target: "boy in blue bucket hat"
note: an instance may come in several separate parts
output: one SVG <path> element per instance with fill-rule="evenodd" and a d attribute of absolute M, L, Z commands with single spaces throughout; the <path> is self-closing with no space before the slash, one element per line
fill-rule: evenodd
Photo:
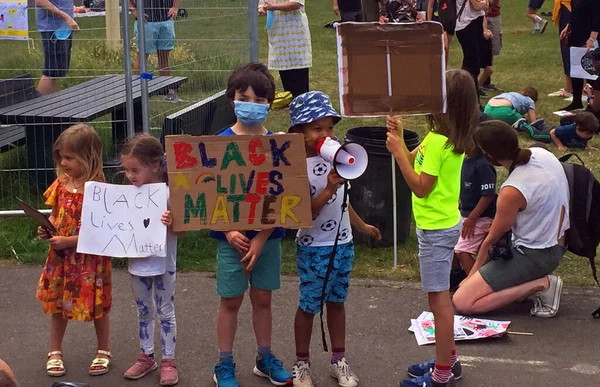
<path fill-rule="evenodd" d="M 349 184 L 336 173 L 331 164 L 321 157 L 317 150 L 317 143 L 328 137 L 335 139 L 333 127 L 341 118 L 332 105 L 329 97 L 324 92 L 312 91 L 296 97 L 289 107 L 291 118 L 289 133 L 300 133 L 304 135 L 313 219 L 313 228 L 299 230 L 297 237 L 297 266 L 300 279 L 300 289 L 299 304 L 295 318 L 296 361 L 292 373 L 295 387 L 313 387 L 310 372 L 309 351 L 314 315 L 320 312 L 324 303 L 327 308 L 327 320 L 332 348 L 330 371 L 331 376 L 337 379 L 341 387 L 353 387 L 358 385 L 358 379 L 348 365 L 345 356 L 345 305 L 354 255 L 351 224 L 359 231 L 367 234 L 379 240 L 382 236 L 377 228 L 364 222 L 356 213 L 347 201 L 347 188 Z"/>

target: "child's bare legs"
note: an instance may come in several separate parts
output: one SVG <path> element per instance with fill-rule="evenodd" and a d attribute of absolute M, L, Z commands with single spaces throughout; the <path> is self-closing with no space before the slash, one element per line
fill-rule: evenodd
<path fill-rule="evenodd" d="M 253 326 L 258 347 L 269 347 L 271 344 L 272 320 L 271 302 L 272 296 L 272 291 L 251 287 L 250 290 L 250 297 L 252 305 L 252 316 Z"/>
<path fill-rule="evenodd" d="M 230 352 L 233 350 L 233 346 L 235 335 L 237 328 L 237 315 L 243 301 L 244 295 L 242 294 L 234 298 L 228 298 L 222 297 L 217 316 L 217 327 L 218 345 L 219 351 L 226 352 Z"/>
<path fill-rule="evenodd" d="M 40 80 L 38 84 L 37 90 L 42 96 L 51 94 L 55 92 L 56 92 L 57 83 L 57 79 L 53 77 L 50 77 L 43 75 Z"/>
<path fill-rule="evenodd" d="M 336 358 L 336 356 L 343 357 L 345 352 L 345 333 L 346 325 L 345 304 L 338 302 L 326 302 L 327 310 L 327 324 L 330 336 L 332 351 L 332 363 L 341 360 Z"/>
<path fill-rule="evenodd" d="M 300 308 L 298 308 L 296 314 L 294 324 L 294 329 L 296 349 L 296 357 L 301 358 L 308 360 L 309 354 L 313 323 L 314 314 L 305 312 Z"/>
<path fill-rule="evenodd" d="M 493 74 L 494 70 L 492 66 L 487 66 L 487 68 L 486 66 L 481 74 L 480 74 L 478 82 L 479 82 L 479 85 L 484 85 L 486 82 L 490 77 Z"/>
<path fill-rule="evenodd" d="M 162 76 L 170 76 L 171 74 L 171 70 L 169 62 L 169 55 L 170 51 L 166 50 L 158 50 L 157 53 L 158 60 L 159 74 Z M 174 93 L 174 89 L 169 89 L 168 92 L 170 94 Z"/>
<path fill-rule="evenodd" d="M 62 344 L 65 332 L 68 324 L 68 320 L 63 318 L 61 313 L 56 313 L 51 315 L 50 347 L 50 352 L 55 351 L 62 351 Z M 53 355 L 48 358 L 51 359 L 60 359 L 63 357 L 60 355 Z"/>
<path fill-rule="evenodd" d="M 97 338 L 97 350 L 109 351 L 110 333 L 110 321 L 109 314 L 105 313 L 102 318 L 94 320 L 94 324 Z M 108 358 L 106 354 L 97 353 L 94 357 L 103 358 Z M 90 368 L 92 370 L 98 370 L 104 368 L 95 366 Z"/>
<path fill-rule="evenodd" d="M 472 254 L 466 253 L 458 253 L 457 256 L 460 263 L 463 269 L 467 275 L 469 274 L 474 265 L 475 261 L 471 255 Z"/>
<path fill-rule="evenodd" d="M 428 293 L 429 306 L 434 316 L 435 322 L 436 356 L 436 368 L 438 365 L 445 366 L 452 366 L 451 361 L 452 353 L 455 348 L 453 326 L 454 328 L 454 311 L 452 302 L 448 291 L 442 291 L 444 292 Z"/>

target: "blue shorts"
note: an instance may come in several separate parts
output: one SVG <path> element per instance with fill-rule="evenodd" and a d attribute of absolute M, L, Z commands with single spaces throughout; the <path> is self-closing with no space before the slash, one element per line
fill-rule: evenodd
<path fill-rule="evenodd" d="M 323 284 L 333 247 L 329 246 L 313 247 L 309 246 L 297 246 L 297 265 L 300 285 L 299 308 L 307 313 L 316 314 L 320 312 L 322 289 L 323 291 Z M 337 246 L 336 254 L 333 267 L 328 280 L 324 299 L 328 302 L 344 303 L 347 298 L 350 278 L 350 274 L 354 257 L 354 244 L 351 242 Z"/>
<path fill-rule="evenodd" d="M 528 8 L 533 10 L 537 10 L 541 9 L 545 1 L 546 0 L 529 0 L 529 3 Z"/>
<path fill-rule="evenodd" d="M 172 20 L 166 20 L 168 21 L 154 22 L 144 22 L 145 36 L 145 41 L 146 43 L 145 48 L 146 54 L 151 54 L 157 51 L 171 51 L 174 47 L 175 38 L 174 21 Z M 138 36 L 138 24 L 136 20 L 134 24 L 134 30 L 136 41 L 139 41 Z"/>
<path fill-rule="evenodd" d="M 217 249 L 217 294 L 222 297 L 227 298 L 234 298 L 244 293 L 250 285 L 255 288 L 272 291 L 280 288 L 281 258 L 281 238 L 267 240 L 263 247 L 262 251 L 253 268 L 248 279 L 244 277 L 244 267 L 241 261 L 242 257 L 238 251 L 226 241 L 219 241 Z"/>
<path fill-rule="evenodd" d="M 454 248 L 458 242 L 462 226 L 461 221 L 457 225 L 451 228 L 439 230 L 423 230 L 417 227 L 416 231 L 418 242 L 418 252 L 422 289 L 426 292 L 431 293 L 447 291 L 450 287 L 450 274 L 452 262 L 454 255 Z"/>

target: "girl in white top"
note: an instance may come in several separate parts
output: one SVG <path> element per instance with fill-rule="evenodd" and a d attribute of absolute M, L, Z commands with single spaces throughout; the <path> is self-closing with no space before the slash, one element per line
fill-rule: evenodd
<path fill-rule="evenodd" d="M 553 317 L 558 311 L 563 280 L 551 273 L 557 268 L 565 251 L 565 232 L 569 227 L 569 193 L 568 182 L 562 165 L 553 154 L 541 148 L 520 149 L 515 131 L 506 123 L 499 121 L 483 122 L 473 138 L 491 161 L 509 170 L 509 176 L 501 188 L 498 197 L 496 215 L 488 235 L 482 244 L 473 268 L 454 296 L 453 301 L 456 309 L 463 314 L 477 314 L 487 312 L 535 294 L 535 305 L 530 314 L 540 317 Z M 511 229 L 513 238 L 508 250 L 512 257 L 500 256 L 492 251 L 491 258 L 489 249 Z"/>
<path fill-rule="evenodd" d="M 176 328 L 174 301 L 176 270 L 177 237 L 170 228 L 172 221 L 171 212 L 167 210 L 163 215 L 161 220 L 168 228 L 166 243 L 166 257 L 151 256 L 147 258 L 136 258 L 129 259 L 129 271 L 131 275 L 133 292 L 135 297 L 138 311 L 139 333 L 141 352 L 138 356 L 137 361 L 125 372 L 125 379 L 139 379 L 159 367 L 154 358 L 154 335 L 155 319 L 157 315 L 160 321 L 162 348 L 160 384 L 164 386 L 171 386 L 178 383 L 178 374 L 175 362 Z M 131 139 L 123 148 L 121 155 L 121 162 L 125 175 L 130 182 L 137 187 L 147 184 L 166 181 L 166 164 L 164 160 L 164 153 L 161 143 L 155 138 L 146 134 L 140 134 Z"/>

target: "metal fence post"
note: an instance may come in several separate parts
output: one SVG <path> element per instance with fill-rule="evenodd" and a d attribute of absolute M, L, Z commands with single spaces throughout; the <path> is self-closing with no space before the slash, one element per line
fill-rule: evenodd
<path fill-rule="evenodd" d="M 130 42 L 129 19 L 129 13 L 128 0 L 122 0 L 121 3 L 122 29 L 122 36 L 124 52 L 124 73 L 126 98 L 127 133 L 129 138 L 133 137 L 135 133 L 134 120 L 132 85 L 132 72 L 131 49 Z"/>
<path fill-rule="evenodd" d="M 137 11 L 137 17 L 138 37 L 136 44 L 138 48 L 138 52 L 140 67 L 140 75 L 146 74 L 146 61 L 145 38 L 145 23 L 144 0 L 138 0 L 136 5 Z M 141 105 L 142 111 L 143 133 L 149 133 L 149 106 L 148 83 L 147 79 L 143 76 L 140 77 L 141 93 Z"/>
<path fill-rule="evenodd" d="M 248 18 L 249 40 L 250 62 L 258 62 L 259 58 L 258 31 L 258 0 L 248 0 Z"/>

